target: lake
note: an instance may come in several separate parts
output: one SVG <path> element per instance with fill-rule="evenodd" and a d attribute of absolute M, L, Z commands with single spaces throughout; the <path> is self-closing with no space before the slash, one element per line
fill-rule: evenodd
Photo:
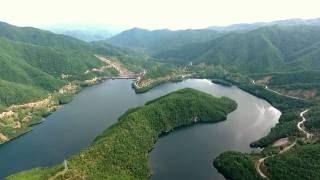
<path fill-rule="evenodd" d="M 181 88 L 190 87 L 218 96 L 227 96 L 238 102 L 238 109 L 229 114 L 226 121 L 214 124 L 200 124 L 190 127 L 180 129 L 159 139 L 150 155 L 150 164 L 153 174 L 152 179 L 225 179 L 216 170 L 212 164 L 213 159 L 222 152 L 229 150 L 235 150 L 249 153 L 253 150 L 248 146 L 251 142 L 267 134 L 277 122 L 281 113 L 265 101 L 249 94 L 236 87 L 226 87 L 214 84 L 208 80 L 192 79 L 182 82 L 164 84 L 142 94 L 136 94 L 131 87 L 132 80 L 109 80 L 97 85 L 83 89 L 79 94 L 75 96 L 74 100 L 49 116 L 43 123 L 34 127 L 33 131 L 8 143 L 0 146 L 0 178 L 4 177 L 19 171 L 41 166 L 50 166 L 61 162 L 91 144 L 93 140 L 107 128 L 117 122 L 117 118 L 129 108 L 143 105 L 145 102 Z"/>

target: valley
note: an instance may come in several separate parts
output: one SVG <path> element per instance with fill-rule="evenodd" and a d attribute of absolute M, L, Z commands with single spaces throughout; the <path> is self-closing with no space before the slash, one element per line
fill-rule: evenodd
<path fill-rule="evenodd" d="M 196 30 L 150 30 L 135 28 L 124 31 L 105 40 L 86 42 L 68 36 L 56 34 L 31 27 L 18 27 L 0 21 L 0 145 L 0 160 L 1 178 L 14 179 L 192 179 L 223 179 L 222 175 L 228 179 L 319 179 L 320 157 L 317 152 L 319 148 L 320 116 L 320 75 L 320 25 L 296 23 L 277 22 L 246 29 L 228 31 L 208 28 Z M 174 145 L 180 142 L 187 142 L 184 137 L 188 137 L 190 145 L 180 144 L 181 148 Z M 191 160 L 200 161 L 193 172 Z M 213 137 L 219 135 L 225 138 L 226 143 Z M 33 155 L 34 146 L 38 149 L 38 153 Z M 8 154 L 15 151 L 16 159 Z M 197 154 L 195 158 L 190 157 L 190 153 Z M 190 152 L 186 151 L 181 147 L 190 148 Z M 209 143 L 207 136 L 214 140 Z M 181 171 L 174 167 L 184 167 Z M 169 152 L 177 152 L 175 156 Z M 55 145 L 52 150 L 50 144 Z M 215 124 L 203 124 L 208 122 Z"/>

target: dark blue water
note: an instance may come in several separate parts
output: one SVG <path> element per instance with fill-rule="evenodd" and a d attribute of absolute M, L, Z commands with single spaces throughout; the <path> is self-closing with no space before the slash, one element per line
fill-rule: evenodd
<path fill-rule="evenodd" d="M 183 87 L 190 87 L 204 91 L 217 96 L 225 95 L 234 99 L 238 102 L 239 108 L 234 112 L 228 116 L 228 120 L 224 122 L 216 124 L 197 125 L 193 127 L 182 129 L 160 139 L 151 154 L 150 165 L 154 173 L 153 179 L 178 179 L 182 178 L 187 179 L 216 179 L 221 177 L 212 166 L 212 159 L 221 152 L 232 149 L 243 151 L 250 151 L 249 144 L 252 141 L 266 134 L 272 126 L 276 123 L 280 113 L 271 106 L 265 101 L 250 95 L 235 87 L 225 87 L 213 84 L 209 81 L 205 80 L 189 80 L 178 83 L 171 83 L 160 86 L 144 94 L 135 94 L 131 87 L 131 80 L 110 80 L 101 84 L 87 88 L 77 95 L 72 102 L 64 106 L 46 119 L 45 122 L 35 127 L 33 131 L 0 147 L 0 177 L 2 178 L 6 176 L 19 171 L 41 166 L 48 166 L 60 163 L 67 158 L 81 149 L 89 146 L 96 136 L 98 136 L 103 130 L 116 122 L 118 117 L 129 108 L 142 105 L 147 101 Z"/>

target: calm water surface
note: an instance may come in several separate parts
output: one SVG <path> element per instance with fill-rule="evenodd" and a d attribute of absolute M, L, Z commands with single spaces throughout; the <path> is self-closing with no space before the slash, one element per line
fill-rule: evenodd
<path fill-rule="evenodd" d="M 275 125 L 281 113 L 265 101 L 257 98 L 235 87 L 225 87 L 214 84 L 207 80 L 188 80 L 178 83 L 169 83 L 155 88 L 147 93 L 141 94 L 135 94 L 131 87 L 131 80 L 110 80 L 101 84 L 91 87 L 85 89 L 75 97 L 73 101 L 57 111 L 47 118 L 45 122 L 35 127 L 33 131 L 0 147 L 0 179 L 15 172 L 40 166 L 50 166 L 61 162 L 73 154 L 90 145 L 94 138 L 100 134 L 103 130 L 116 122 L 118 117 L 129 108 L 142 105 L 147 101 L 165 94 L 172 91 L 186 87 L 190 87 L 210 93 L 216 96 L 227 96 L 237 101 L 238 105 L 238 109 L 229 115 L 227 121 L 215 124 L 202 124 L 191 127 L 178 130 L 160 139 L 156 144 L 155 149 L 151 152 L 150 163 L 153 173 L 152 179 L 224 179 L 215 169 L 212 165 L 212 160 L 220 153 L 227 150 L 236 150 L 246 152 L 250 152 L 249 143 L 267 134 L 271 127 Z"/>

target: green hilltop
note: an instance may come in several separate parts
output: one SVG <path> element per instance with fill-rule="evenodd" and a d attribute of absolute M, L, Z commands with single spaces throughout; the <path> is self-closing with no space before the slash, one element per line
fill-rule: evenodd
<path fill-rule="evenodd" d="M 317 55 L 319 54 L 320 44 L 320 27 L 316 26 L 272 26 L 270 27 L 264 27 L 248 32 L 232 32 L 212 40 L 201 43 L 188 44 L 182 47 L 161 52 L 160 52 L 154 56 L 165 61 L 172 61 L 178 63 L 182 63 L 186 64 L 192 61 L 194 64 L 203 63 L 217 65 L 222 65 L 227 69 L 239 72 L 250 73 L 275 72 L 276 71 L 303 69 L 319 69 L 320 65 L 317 60 Z"/>

